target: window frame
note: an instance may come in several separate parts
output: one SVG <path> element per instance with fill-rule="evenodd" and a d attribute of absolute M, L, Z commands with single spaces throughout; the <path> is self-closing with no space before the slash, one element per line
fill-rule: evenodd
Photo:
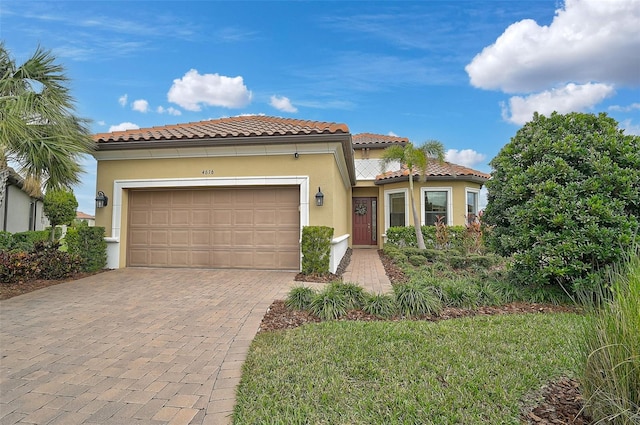
<path fill-rule="evenodd" d="M 426 214 L 425 207 L 426 209 L 425 200 L 426 192 L 447 192 L 447 212 L 446 210 L 447 218 L 447 226 L 453 226 L 453 204 L 452 197 L 453 187 L 420 187 L 420 218 L 422 226 L 426 225 Z M 466 207 L 466 199 L 465 201 L 465 209 Z"/>
<path fill-rule="evenodd" d="M 465 187 L 465 222 L 469 223 L 468 218 L 468 213 L 467 209 L 468 203 L 468 194 L 471 193 L 475 193 L 476 197 L 475 213 L 476 217 L 478 216 L 480 209 L 480 189 Z"/>
<path fill-rule="evenodd" d="M 402 193 L 404 195 L 405 205 L 405 226 L 409 226 L 409 207 L 410 209 L 409 200 L 409 190 L 406 188 L 402 188 L 398 189 L 392 189 L 384 191 L 384 197 L 385 213 L 384 211 L 385 227 L 384 229 L 385 233 L 391 227 L 390 224 L 391 203 L 389 197 L 391 195 Z"/>

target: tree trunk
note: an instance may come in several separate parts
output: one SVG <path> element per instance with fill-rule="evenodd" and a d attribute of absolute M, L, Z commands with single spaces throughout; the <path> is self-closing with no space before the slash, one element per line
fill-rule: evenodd
<path fill-rule="evenodd" d="M 413 216 L 414 226 L 417 240 L 418 248 L 421 249 L 426 249 L 426 247 L 423 235 L 421 229 L 420 221 L 416 207 L 414 199 L 414 195 L 413 176 L 410 175 L 409 178 L 410 194 L 410 198 Z"/>

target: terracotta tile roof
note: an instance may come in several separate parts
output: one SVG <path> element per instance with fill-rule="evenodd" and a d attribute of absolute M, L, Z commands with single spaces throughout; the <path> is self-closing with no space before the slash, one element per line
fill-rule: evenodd
<path fill-rule="evenodd" d="M 77 211 L 76 214 L 76 218 L 79 219 L 95 219 L 95 217 L 93 216 L 80 211 Z"/>
<path fill-rule="evenodd" d="M 346 124 L 303 120 L 257 115 L 251 115 L 217 119 L 215 120 L 188 123 L 106 133 L 97 134 L 93 136 L 94 140 L 99 143 L 168 140 L 185 140 L 258 136 L 276 136 L 322 134 L 349 134 L 349 129 Z"/>
<path fill-rule="evenodd" d="M 385 147 L 389 145 L 398 143 L 405 144 L 409 142 L 409 139 L 404 137 L 384 135 L 368 133 L 361 133 L 352 136 L 352 142 L 355 148 L 356 146 L 371 145 Z"/>
<path fill-rule="evenodd" d="M 483 181 L 489 180 L 492 175 L 463 166 L 447 162 L 440 164 L 434 161 L 431 161 L 428 166 L 427 172 L 427 178 L 452 178 L 456 177 L 471 178 L 472 180 Z M 409 169 L 403 166 L 401 170 L 387 172 L 376 177 L 376 182 L 381 182 L 378 184 L 383 184 L 389 182 L 404 180 L 408 180 L 409 173 Z M 419 176 L 420 172 L 414 171 L 413 176 Z"/>

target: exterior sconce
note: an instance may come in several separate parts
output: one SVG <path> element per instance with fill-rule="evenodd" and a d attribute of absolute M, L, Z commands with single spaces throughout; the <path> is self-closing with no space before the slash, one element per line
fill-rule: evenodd
<path fill-rule="evenodd" d="M 317 194 L 315 195 L 316 205 L 317 206 L 323 206 L 324 195 L 321 191 L 319 186 Z"/>
<path fill-rule="evenodd" d="M 98 194 L 95 200 L 96 204 L 96 208 L 102 208 L 107 206 L 108 204 L 108 197 L 102 191 L 98 191 Z"/>
<path fill-rule="evenodd" d="M 298 159 L 300 155 L 299 154 L 297 151 L 294 153 L 294 158 L 297 159 Z"/>

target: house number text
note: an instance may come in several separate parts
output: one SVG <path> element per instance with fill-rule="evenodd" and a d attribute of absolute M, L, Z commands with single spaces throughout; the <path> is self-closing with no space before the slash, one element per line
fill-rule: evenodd
<path fill-rule="evenodd" d="M 212 175 L 214 174 L 214 170 L 210 169 L 204 169 L 206 170 L 202 170 L 202 174 L 205 175 Z"/>

